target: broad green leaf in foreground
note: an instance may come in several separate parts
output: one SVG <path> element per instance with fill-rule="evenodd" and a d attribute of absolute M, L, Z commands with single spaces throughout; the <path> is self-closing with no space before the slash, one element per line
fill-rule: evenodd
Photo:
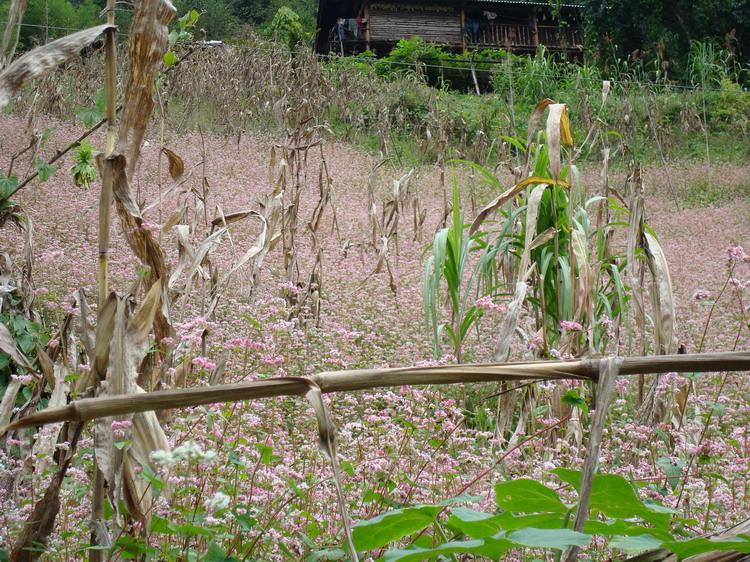
<path fill-rule="evenodd" d="M 671 551 L 681 559 L 703 553 L 715 551 L 736 551 L 745 554 L 750 553 L 750 537 L 742 536 L 731 539 L 711 539 L 699 537 L 685 541 L 678 541 L 666 542 L 661 545 Z"/>
<path fill-rule="evenodd" d="M 588 544 L 592 538 L 591 535 L 574 531 L 570 529 L 547 529 L 523 528 L 510 534 L 507 538 L 514 543 L 527 547 L 538 548 L 542 548 L 565 549 L 571 546 L 584 546 Z"/>
<path fill-rule="evenodd" d="M 641 534 L 643 535 L 629 536 L 617 536 L 610 540 L 609 547 L 621 550 L 627 553 L 636 553 L 647 550 L 656 549 L 661 547 L 663 541 L 648 534 Z"/>
<path fill-rule="evenodd" d="M 438 557 L 453 554 L 471 554 L 475 556 L 482 556 L 492 559 L 500 559 L 514 544 L 502 537 L 495 538 L 486 538 L 481 540 L 461 541 L 452 541 L 433 548 L 394 549 L 387 552 L 384 556 L 384 562 L 419 562 L 427 560 L 432 560 Z"/>
<path fill-rule="evenodd" d="M 422 530 L 431 525 L 437 516 L 443 508 L 439 506 L 416 506 L 387 512 L 369 520 L 357 523 L 353 528 L 353 537 L 356 548 L 361 551 L 367 551 L 377 549 L 411 534 Z"/>
<path fill-rule="evenodd" d="M 535 480 L 527 479 L 517 479 L 496 484 L 495 488 L 497 505 L 505 511 L 527 513 L 564 513 L 569 510 L 561 501 L 556 493 Z"/>

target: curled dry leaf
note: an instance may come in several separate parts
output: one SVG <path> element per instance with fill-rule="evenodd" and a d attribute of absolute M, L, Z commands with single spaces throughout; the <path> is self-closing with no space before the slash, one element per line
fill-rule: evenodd
<path fill-rule="evenodd" d="M 184 162 L 180 156 L 170 149 L 166 147 L 162 147 L 162 152 L 167 156 L 169 167 L 169 171 L 170 175 L 175 182 L 181 179 L 185 172 L 185 166 Z"/>
<path fill-rule="evenodd" d="M 220 215 L 213 219 L 211 223 L 212 227 L 226 226 L 233 223 L 238 222 L 253 215 L 257 215 L 258 213 L 252 210 L 243 210 L 245 211 L 234 212 L 236 213 L 225 214 L 221 213 Z"/>
<path fill-rule="evenodd" d="M 144 265 L 149 267 L 151 275 L 147 276 L 146 283 L 147 288 L 159 280 L 165 280 L 160 285 L 162 289 L 161 308 L 155 320 L 155 333 L 158 341 L 172 334 L 169 306 L 170 302 L 167 292 L 168 288 L 168 267 L 166 262 L 165 253 L 159 242 L 150 231 L 142 227 L 144 220 L 131 192 L 126 171 L 126 158 L 121 154 L 115 154 L 104 160 L 104 165 L 112 167 L 113 181 L 113 194 L 125 237 L 132 250 Z"/>
<path fill-rule="evenodd" d="M 538 127 L 541 117 L 548 106 L 555 103 L 554 101 L 548 98 L 545 98 L 536 105 L 529 118 L 527 125 L 526 154 L 526 161 L 522 177 L 528 175 L 531 167 L 531 144 Z"/>
<path fill-rule="evenodd" d="M 600 452 L 605 422 L 614 388 L 623 360 L 618 357 L 608 357 L 600 360 L 600 371 L 597 386 L 595 409 L 590 429 L 585 461 L 581 475 L 579 491 L 579 500 L 575 516 L 573 530 L 581 532 L 588 518 L 591 493 L 594 476 L 597 470 L 600 458 Z M 572 547 L 566 552 L 565 562 L 575 562 L 578 558 L 579 547 Z"/>
<path fill-rule="evenodd" d="M 105 24 L 80 31 L 51 42 L 32 50 L 20 57 L 6 68 L 0 75 L 0 110 L 9 103 L 11 96 L 18 92 L 26 81 L 40 77 L 71 59 L 79 55 L 80 51 L 91 44 L 105 31 L 115 27 Z"/>
<path fill-rule="evenodd" d="M 127 177 L 132 177 L 139 155 L 143 140 L 154 106 L 153 89 L 156 76 L 163 63 L 163 57 L 168 47 L 168 24 L 175 15 L 176 10 L 169 0 L 141 0 L 136 3 L 129 38 L 129 73 L 125 91 L 117 151 L 127 156 Z"/>
<path fill-rule="evenodd" d="M 550 104 L 546 128 L 547 141 L 550 163 L 550 168 L 554 179 L 558 179 L 560 175 L 561 163 L 561 145 L 571 147 L 573 142 L 567 110 L 567 105 L 563 104 Z"/>
<path fill-rule="evenodd" d="M 35 476 L 40 479 L 46 470 L 52 463 L 55 448 L 63 423 L 57 423 L 44 426 L 38 432 L 38 436 L 34 443 L 32 450 L 33 458 L 36 460 L 34 468 Z M 69 371 L 65 365 L 57 363 L 54 367 L 54 389 L 49 399 L 47 408 L 57 408 L 66 404 L 69 388 L 69 384 L 65 381 Z"/>
<path fill-rule="evenodd" d="M 289 377 L 289 379 L 297 379 L 307 385 L 308 389 L 304 396 L 314 409 L 318 425 L 319 447 L 331 463 L 334 483 L 336 490 L 338 502 L 352 562 L 358 562 L 357 550 L 354 545 L 350 518 L 344 493 L 340 466 L 338 459 L 336 444 L 336 430 L 322 396 L 321 388 L 313 381 L 305 378 Z"/>
<path fill-rule="evenodd" d="M 12 416 L 18 393 L 21 387 L 21 381 L 17 378 L 12 378 L 5 389 L 2 399 L 0 402 L 0 428 L 8 425 Z"/>
<path fill-rule="evenodd" d="M 482 209 L 480 211 L 470 227 L 469 234 L 473 234 L 487 218 L 490 214 L 494 212 L 507 202 L 522 192 L 527 187 L 531 185 L 560 185 L 568 189 L 569 184 L 562 180 L 557 180 L 536 176 L 532 176 L 522 180 L 512 187 L 504 192 Z"/>
<path fill-rule="evenodd" d="M 652 234 L 645 232 L 644 234 L 647 262 L 654 281 L 652 296 L 655 330 L 658 353 L 667 354 L 674 353 L 677 348 L 677 342 L 675 322 L 675 303 L 671 277 L 666 257 L 658 241 Z"/>

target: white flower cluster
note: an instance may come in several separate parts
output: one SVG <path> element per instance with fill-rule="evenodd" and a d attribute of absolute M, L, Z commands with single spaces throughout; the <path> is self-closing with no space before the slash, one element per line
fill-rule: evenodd
<path fill-rule="evenodd" d="M 163 466 L 172 466 L 182 461 L 202 463 L 206 464 L 212 462 L 218 455 L 213 451 L 203 451 L 194 441 L 188 441 L 170 451 L 160 450 L 151 453 L 151 458 L 154 462 Z"/>
<path fill-rule="evenodd" d="M 218 490 L 212 497 L 205 500 L 204 505 L 209 513 L 215 513 L 224 510 L 228 508 L 230 504 L 230 497 L 226 494 Z"/>

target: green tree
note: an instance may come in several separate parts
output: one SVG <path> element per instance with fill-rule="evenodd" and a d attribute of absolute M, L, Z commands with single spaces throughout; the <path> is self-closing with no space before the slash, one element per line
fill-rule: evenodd
<path fill-rule="evenodd" d="M 277 12 L 269 25 L 265 28 L 265 34 L 287 45 L 291 50 L 300 43 L 304 42 L 308 37 L 302 25 L 299 15 L 291 9 L 283 5 Z"/>
<path fill-rule="evenodd" d="M 750 62 L 750 0 L 585 0 L 584 14 L 587 40 L 591 51 L 603 65 L 611 64 L 618 59 L 645 62 L 650 69 L 664 73 L 671 78 L 688 79 L 688 57 L 693 41 L 712 42 L 727 48 L 742 65 Z"/>
<path fill-rule="evenodd" d="M 313 0 L 236 0 L 234 5 L 237 16 L 244 22 L 251 23 L 262 28 L 268 27 L 272 22 L 275 16 L 282 7 L 288 8 L 298 15 L 301 26 L 306 33 L 311 33 L 317 30 L 317 2 Z"/>
<path fill-rule="evenodd" d="M 194 9 L 201 14 L 194 34 L 196 40 L 222 40 L 230 38 L 237 31 L 240 21 L 234 11 L 234 7 L 225 0 L 178 0 L 174 2 L 178 14 L 184 14 Z"/>
<path fill-rule="evenodd" d="M 100 24 L 99 13 L 103 8 L 93 0 L 85 0 L 73 2 L 69 0 L 30 0 L 24 15 L 19 41 L 19 48 L 23 50 L 66 35 L 76 30 Z M 9 7 L 9 1 L 2 1 L 0 5 L 0 19 L 4 21 Z"/>

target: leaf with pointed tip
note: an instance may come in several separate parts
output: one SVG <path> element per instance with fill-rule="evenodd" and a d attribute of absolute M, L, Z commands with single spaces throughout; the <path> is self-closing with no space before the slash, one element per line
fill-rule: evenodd
<path fill-rule="evenodd" d="M 166 147 L 162 147 L 162 152 L 167 156 L 169 167 L 169 171 L 170 175 L 174 181 L 179 180 L 184 174 L 185 170 L 185 166 L 184 162 L 180 156 L 170 149 Z"/>
<path fill-rule="evenodd" d="M 18 92 L 26 81 L 40 77 L 71 59 L 78 56 L 81 50 L 93 43 L 101 34 L 109 29 L 114 29 L 114 26 L 105 24 L 80 31 L 58 39 L 28 52 L 9 65 L 0 75 L 0 110 L 10 101 L 11 96 Z"/>
<path fill-rule="evenodd" d="M 568 509 L 555 492 L 536 480 L 521 478 L 495 484 L 495 489 L 497 505 L 504 510 L 512 512 L 529 513 L 566 513 Z"/>
<path fill-rule="evenodd" d="M 359 522 L 353 528 L 354 543 L 359 551 L 368 551 L 380 548 L 426 528 L 433 524 L 436 518 L 443 508 L 435 505 L 423 505 L 389 511 L 369 520 Z"/>

